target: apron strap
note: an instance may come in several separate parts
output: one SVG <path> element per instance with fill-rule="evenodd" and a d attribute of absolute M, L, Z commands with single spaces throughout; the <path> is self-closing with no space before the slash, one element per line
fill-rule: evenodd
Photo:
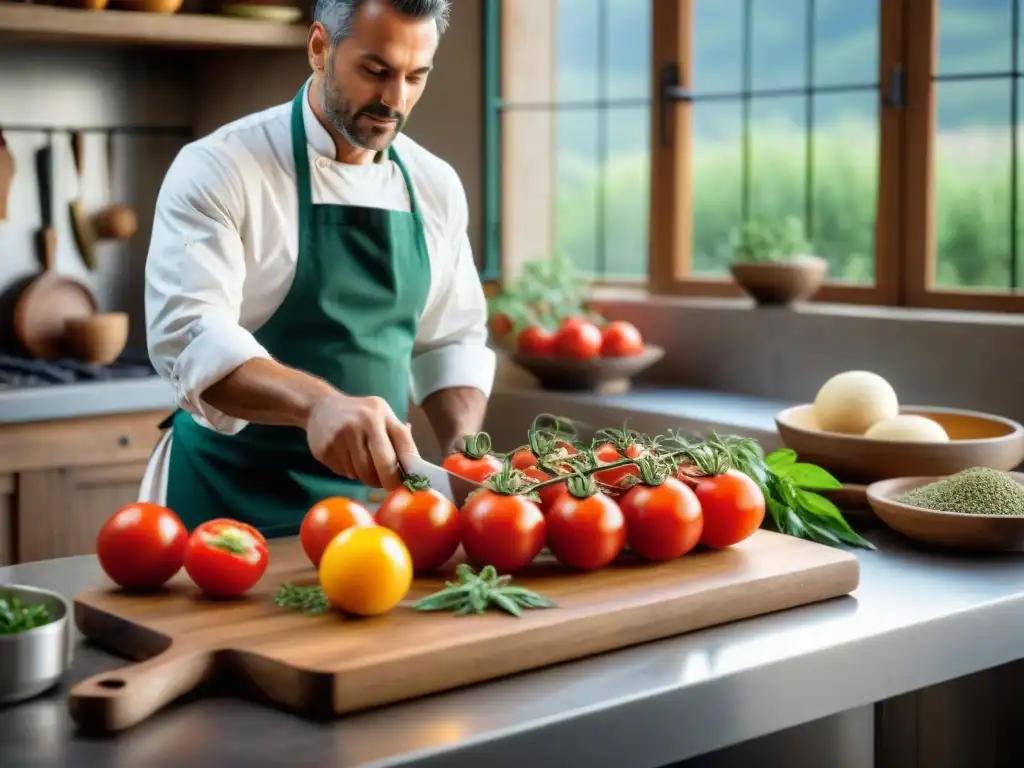
<path fill-rule="evenodd" d="M 291 122 L 292 150 L 296 169 L 296 185 L 298 194 L 299 228 L 300 243 L 310 234 L 312 197 L 311 192 L 311 179 L 307 146 L 308 141 L 303 118 L 303 100 L 307 98 L 307 85 L 303 84 L 292 101 Z M 392 144 L 388 149 L 389 157 L 398 167 L 404 179 L 410 202 L 410 210 L 413 215 L 419 216 L 420 209 L 411 178 L 405 165 Z"/>

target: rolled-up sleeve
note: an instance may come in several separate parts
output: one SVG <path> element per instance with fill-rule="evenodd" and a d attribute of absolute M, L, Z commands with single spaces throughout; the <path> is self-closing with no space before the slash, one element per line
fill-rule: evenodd
<path fill-rule="evenodd" d="M 442 259 L 451 259 L 451 269 L 440 278 L 444 283 L 421 318 L 411 365 L 411 385 L 413 402 L 418 406 L 432 392 L 453 387 L 473 387 L 490 396 L 493 386 L 496 368 L 496 354 L 488 347 L 487 304 L 468 238 L 468 208 L 464 188 L 452 169 L 450 174 L 453 203 L 449 254 L 442 255 Z"/>
<path fill-rule="evenodd" d="M 271 357 L 251 333 L 239 325 L 239 319 L 246 268 L 239 226 L 245 215 L 244 190 L 239 172 L 226 154 L 194 143 L 184 148 L 175 159 L 164 180 L 156 204 L 152 236 L 145 271 L 145 308 L 149 356 L 158 374 L 174 387 L 178 406 L 190 413 L 199 423 L 223 433 L 235 434 L 247 424 L 210 406 L 201 397 L 204 392 L 249 359 Z"/>

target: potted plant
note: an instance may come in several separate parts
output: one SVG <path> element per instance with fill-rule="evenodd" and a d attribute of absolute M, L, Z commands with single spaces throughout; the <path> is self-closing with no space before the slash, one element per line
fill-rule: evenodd
<path fill-rule="evenodd" d="M 790 217 L 780 226 L 771 226 L 755 220 L 748 220 L 730 237 L 731 273 L 738 284 L 761 305 L 786 305 L 812 297 L 821 286 L 826 276 L 828 264 L 826 260 L 811 254 L 811 246 L 806 238 L 802 222 L 797 217 Z"/>

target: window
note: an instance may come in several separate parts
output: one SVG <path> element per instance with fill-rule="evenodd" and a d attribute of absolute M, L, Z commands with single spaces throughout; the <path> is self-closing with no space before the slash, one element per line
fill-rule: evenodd
<path fill-rule="evenodd" d="M 652 292 L 689 295 L 739 295 L 728 275 L 728 235 L 748 217 L 777 222 L 794 215 L 802 219 L 815 251 L 830 263 L 830 281 L 816 298 L 828 301 L 1009 311 L 1024 309 L 1024 256 L 1018 243 L 1020 194 L 1017 121 L 1021 111 L 1021 0 L 558 0 L 490 0 L 489 5 L 490 59 L 488 252 L 492 269 L 506 271 L 559 247 L 602 281 L 646 280 Z"/>

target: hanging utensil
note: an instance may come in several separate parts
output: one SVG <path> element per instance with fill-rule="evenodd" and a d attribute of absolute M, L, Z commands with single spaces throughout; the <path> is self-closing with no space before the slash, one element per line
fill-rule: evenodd
<path fill-rule="evenodd" d="M 123 204 L 109 204 L 93 217 L 94 230 L 99 238 L 125 240 L 131 238 L 138 230 L 138 219 L 132 208 Z M 107 133 L 106 144 L 107 177 L 108 201 L 114 198 L 116 146 L 115 148 L 115 134 L 112 130 Z"/>
<path fill-rule="evenodd" d="M 95 244 L 97 239 L 96 232 L 91 218 L 85 211 L 83 196 L 84 185 L 82 181 L 84 168 L 85 141 L 84 132 L 75 130 L 71 132 L 71 145 L 74 163 L 77 187 L 75 199 L 70 201 L 69 206 L 73 232 L 77 246 L 83 261 L 88 269 L 92 270 L 96 268 Z"/>
<path fill-rule="evenodd" d="M 43 272 L 22 289 L 15 303 L 13 324 L 17 338 L 27 352 L 36 357 L 47 359 L 57 359 L 63 356 L 65 324 L 69 318 L 87 316 L 95 313 L 97 306 L 93 295 L 86 286 L 71 278 L 59 275 L 55 271 L 57 237 L 53 222 L 53 146 L 49 144 L 37 152 L 36 160 L 40 198 L 42 225 L 39 235 L 39 248 L 42 256 Z"/>
<path fill-rule="evenodd" d="M 0 221 L 6 220 L 7 210 L 7 205 L 13 176 L 15 169 L 13 157 L 10 152 L 3 135 L 2 128 L 0 128 Z"/>

